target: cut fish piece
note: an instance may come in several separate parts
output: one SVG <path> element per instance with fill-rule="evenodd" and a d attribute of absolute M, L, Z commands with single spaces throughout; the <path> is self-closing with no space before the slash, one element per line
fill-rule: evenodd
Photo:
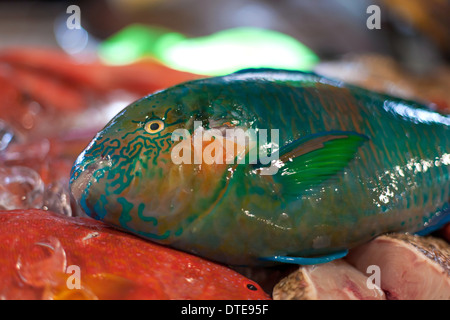
<path fill-rule="evenodd" d="M 371 282 L 369 278 L 342 259 L 323 264 L 308 266 L 301 266 L 299 269 L 280 281 L 273 289 L 273 300 L 385 300 L 385 295 L 382 290 Z"/>
<path fill-rule="evenodd" d="M 412 300 L 434 300 L 441 299 L 450 300 L 450 246 L 443 240 L 431 237 L 423 237 L 407 234 L 394 234 L 381 236 L 368 243 L 351 250 L 346 260 L 360 270 L 367 270 L 368 266 L 373 265 L 378 266 L 380 271 L 380 286 L 385 291 L 387 299 Z"/>

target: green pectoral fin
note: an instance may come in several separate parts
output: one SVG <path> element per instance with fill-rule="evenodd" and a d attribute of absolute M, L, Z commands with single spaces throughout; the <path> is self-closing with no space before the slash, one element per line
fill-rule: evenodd
<path fill-rule="evenodd" d="M 291 194 L 296 196 L 308 189 L 319 184 L 333 176 L 345 168 L 354 157 L 359 147 L 370 138 L 358 133 L 352 132 L 333 131 L 308 136 L 297 140 L 279 149 L 279 170 L 273 177 L 274 181 L 283 185 L 283 193 L 288 195 Z"/>

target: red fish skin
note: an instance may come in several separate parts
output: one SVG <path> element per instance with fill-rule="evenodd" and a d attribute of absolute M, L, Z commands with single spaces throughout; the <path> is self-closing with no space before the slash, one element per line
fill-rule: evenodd
<path fill-rule="evenodd" d="M 88 62 L 79 62 L 63 52 L 58 50 L 35 47 L 17 47 L 3 50 L 0 54 L 0 63 L 3 62 L 15 67 L 48 75 L 58 78 L 60 80 L 69 82 L 73 85 L 76 84 L 87 89 L 102 92 L 118 89 L 126 90 L 141 95 L 143 95 L 189 80 L 205 76 L 175 70 L 165 66 L 154 60 L 148 59 L 122 66 L 110 66 L 102 64 L 98 59 L 92 59 Z"/>
<path fill-rule="evenodd" d="M 92 219 L 79 217 L 67 217 L 47 211 L 32 209 L 24 210 L 0 211 L 0 297 L 4 299 L 34 299 L 53 298 L 72 299 L 83 298 L 116 299 L 178 299 L 201 300 L 238 300 L 256 299 L 267 300 L 271 298 L 254 282 L 226 267 L 201 258 L 148 242 L 132 235 L 116 230 L 98 221 Z M 62 270 L 55 254 L 49 259 L 34 260 L 27 265 L 25 258 L 38 243 L 56 243 L 60 244 L 65 256 L 65 266 L 75 265 L 80 268 L 80 282 L 83 290 L 68 290 L 66 282 L 71 273 L 66 273 Z M 32 267 L 34 271 L 45 274 L 40 279 L 48 279 L 44 287 L 29 282 L 24 272 Z M 24 266 L 18 271 L 18 260 Z"/>
<path fill-rule="evenodd" d="M 87 96 L 83 95 L 83 92 L 73 83 L 61 81 L 57 76 L 52 76 L 44 73 L 22 68 L 13 68 L 6 75 L 11 83 L 22 90 L 24 94 L 30 96 L 41 105 L 43 105 L 50 109 L 72 111 L 81 111 L 87 108 L 89 104 Z"/>
<path fill-rule="evenodd" d="M 0 110 L 1 118 L 26 135 L 34 135 L 38 132 L 47 136 L 49 131 L 57 132 L 64 131 L 66 123 L 60 124 L 61 120 L 74 119 L 84 111 L 92 108 L 96 109 L 100 106 L 106 106 L 118 99 L 123 99 L 131 101 L 140 97 L 185 81 L 202 77 L 202 76 L 171 69 L 153 60 L 146 60 L 123 66 L 111 66 L 102 64 L 98 59 L 92 59 L 86 62 L 81 62 L 59 50 L 34 47 L 17 47 L 0 50 Z M 53 124 L 50 128 L 49 123 Z"/>

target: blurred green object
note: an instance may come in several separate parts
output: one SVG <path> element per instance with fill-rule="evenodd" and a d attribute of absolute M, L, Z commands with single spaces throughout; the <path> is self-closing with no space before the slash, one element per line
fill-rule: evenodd
<path fill-rule="evenodd" d="M 112 64 L 126 64 L 145 57 L 153 57 L 171 68 L 187 72 L 215 76 L 227 74 L 245 68 L 263 68 L 261 67 L 309 71 L 320 61 L 317 55 L 304 45 L 294 38 L 280 32 L 264 29 L 244 27 L 225 30 L 206 36 L 194 38 L 189 38 L 179 33 L 160 28 L 140 25 L 131 25 L 104 41 L 101 45 L 99 51 L 100 56 L 105 63 Z"/>
<path fill-rule="evenodd" d="M 166 46 L 171 46 L 187 38 L 183 35 L 163 28 L 155 27 L 149 27 L 138 24 L 133 24 L 123 29 L 106 40 L 102 42 L 98 49 L 100 57 L 106 64 L 120 65 L 132 63 L 146 56 L 150 56 L 156 58 L 163 54 Z"/>

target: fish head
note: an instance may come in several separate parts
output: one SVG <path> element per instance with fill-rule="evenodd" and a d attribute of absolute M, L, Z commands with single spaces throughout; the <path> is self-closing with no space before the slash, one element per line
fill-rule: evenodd
<path fill-rule="evenodd" d="M 208 101 L 199 101 L 201 95 L 191 93 L 181 85 L 149 96 L 135 102 L 128 106 L 112 119 L 95 137 L 77 159 L 72 169 L 70 184 L 72 194 L 87 215 L 114 225 L 139 235 L 164 243 L 170 243 L 197 219 L 210 211 L 223 193 L 230 173 L 227 164 L 214 163 L 210 165 L 195 163 L 193 142 L 195 135 L 194 121 L 204 123 L 208 117 L 207 111 Z M 187 152 L 192 161 L 179 162 L 179 156 Z M 184 140 L 185 148 L 180 154 L 180 144 Z M 220 123 L 229 121 L 223 117 Z"/>

